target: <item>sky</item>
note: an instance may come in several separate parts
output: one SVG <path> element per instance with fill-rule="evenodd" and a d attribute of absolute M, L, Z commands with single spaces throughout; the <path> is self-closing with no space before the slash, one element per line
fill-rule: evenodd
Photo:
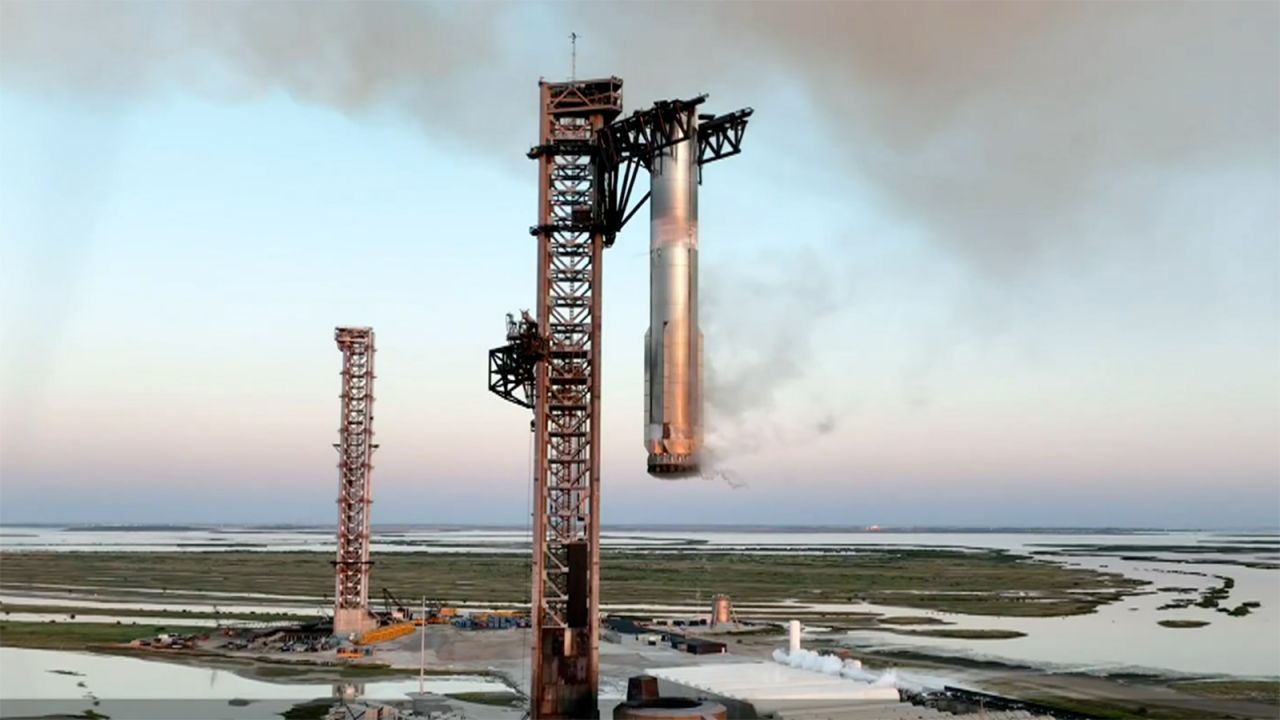
<path fill-rule="evenodd" d="M 1280 525 L 1280 3 L 469 3 L 0 2 L 0 522 L 175 522 L 326 523 L 334 516 L 340 356 L 332 338 L 335 325 L 372 325 L 378 333 L 374 523 L 527 523 L 530 505 L 528 412 L 486 393 L 486 350 L 504 341 L 503 313 L 535 306 L 536 166 L 523 155 L 536 141 L 537 81 L 571 74 L 570 32 L 577 33 L 577 77 L 622 76 L 627 112 L 664 98 L 709 94 L 709 111 L 754 107 L 743 154 L 704 169 L 699 222 L 710 441 L 724 478 L 661 482 L 644 473 L 642 340 L 647 323 L 647 216 L 636 217 L 604 256 L 602 522 L 1020 526 L 1275 527 Z"/>

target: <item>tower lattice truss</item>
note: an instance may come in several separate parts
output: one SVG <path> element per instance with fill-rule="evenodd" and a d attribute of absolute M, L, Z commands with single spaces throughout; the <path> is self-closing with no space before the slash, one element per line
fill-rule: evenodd
<path fill-rule="evenodd" d="M 694 113 L 705 97 L 661 102 L 621 120 L 622 79 L 611 78 L 540 84 L 539 144 L 528 155 L 539 162 L 539 221 L 531 230 L 538 240 L 538 303 L 536 316 L 507 317 L 507 344 L 489 351 L 489 389 L 503 399 L 534 410 L 534 464 L 531 715 L 536 720 L 597 718 L 599 619 L 600 352 L 602 251 L 652 194 L 633 195 L 639 175 L 651 169 L 658 153 L 679 143 L 697 140 L 697 166 L 738 154 L 750 109 L 702 119 Z"/>
<path fill-rule="evenodd" d="M 372 442 L 374 359 L 374 334 L 371 328 L 338 327 L 335 333 L 336 342 L 343 356 L 339 442 L 334 445 L 339 454 L 338 467 L 339 471 L 338 520 L 335 597 L 335 634 L 364 631 L 368 627 L 370 505 L 371 501 L 371 454 L 377 446 Z"/>
<path fill-rule="evenodd" d="M 539 240 L 539 332 L 545 339 L 545 362 L 539 363 L 535 375 L 535 436 L 536 453 L 534 531 L 534 660 L 532 684 L 535 716 L 588 718 L 596 716 L 598 617 L 599 505 L 599 381 L 600 279 L 603 236 L 592 215 L 596 200 L 595 134 L 621 111 L 621 80 L 614 79 L 541 84 L 540 145 L 530 153 L 540 166 L 540 218 L 533 232 Z"/>

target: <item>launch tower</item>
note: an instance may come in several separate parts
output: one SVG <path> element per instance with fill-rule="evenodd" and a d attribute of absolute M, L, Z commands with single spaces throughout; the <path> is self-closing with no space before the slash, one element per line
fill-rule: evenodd
<path fill-rule="evenodd" d="M 374 331 L 367 327 L 337 327 L 334 336 L 343 358 L 340 428 L 337 444 L 339 477 L 337 555 L 335 562 L 334 635 L 362 634 L 376 625 L 368 609 L 369 581 L 369 553 L 372 453 L 377 447 L 372 441 L 374 358 Z"/>
<path fill-rule="evenodd" d="M 698 116 L 695 109 L 705 98 L 665 101 L 620 120 L 622 79 L 610 78 L 540 84 L 539 143 L 528 155 L 539 162 L 539 216 L 531 232 L 537 239 L 537 317 L 507 318 L 507 344 L 489 351 L 489 389 L 502 398 L 534 410 L 533 532 L 531 716 L 536 720 L 555 718 L 589 719 L 597 717 L 599 621 L 600 393 L 602 251 L 613 244 L 617 233 L 657 190 L 633 201 L 634 185 L 641 170 L 652 171 L 659 152 L 685 142 L 686 183 L 692 182 L 694 166 L 739 153 L 750 108 L 723 116 Z"/>
<path fill-rule="evenodd" d="M 600 228 L 591 218 L 598 180 L 593 163 L 596 134 L 621 112 L 621 79 L 609 79 L 540 84 L 540 143 L 528 154 L 539 163 L 539 221 L 532 231 L 538 242 L 538 289 L 537 332 L 546 340 L 544 362 L 536 364 L 533 396 L 540 399 L 535 417 L 535 465 L 540 471 L 534 477 L 531 706 L 535 717 L 591 718 L 596 716 L 599 579 L 599 365 L 601 253 L 605 242 Z"/>

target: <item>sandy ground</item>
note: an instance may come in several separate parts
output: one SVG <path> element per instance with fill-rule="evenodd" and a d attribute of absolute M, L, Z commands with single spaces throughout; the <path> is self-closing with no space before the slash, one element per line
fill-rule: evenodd
<path fill-rule="evenodd" d="M 426 661 L 427 669 L 459 672 L 484 671 L 500 674 L 523 693 L 528 693 L 530 638 L 528 629 L 471 631 L 461 630 L 447 626 L 427 626 Z M 601 694 L 624 695 L 627 678 L 644 672 L 648 668 L 714 662 L 755 661 L 759 657 L 722 655 L 697 657 L 665 646 L 653 647 L 634 642 L 613 643 L 602 640 L 600 647 Z M 378 646 L 369 662 L 382 663 L 401 668 L 418 668 L 420 636 L 415 633 Z"/>
<path fill-rule="evenodd" d="M 1200 698 L 1162 686 L 1157 679 L 1119 679 L 1069 674 L 1048 674 L 1036 670 L 990 666 L 941 657 L 896 658 L 858 652 L 870 668 L 900 668 L 948 679 L 948 683 L 1030 700 L 1053 697 L 1128 703 L 1135 707 L 1176 709 L 1186 717 L 1223 717 L 1269 719 L 1280 717 L 1275 706 L 1239 700 Z M 469 631 L 446 626 L 427 626 L 425 662 L 428 671 L 496 674 L 521 693 L 528 695 L 530 641 L 528 629 Z M 765 659 L 785 641 L 781 638 L 749 635 L 728 640 L 730 654 L 696 656 L 663 646 L 653 647 L 633 641 L 616 642 L 600 641 L 601 717 L 607 717 L 617 699 L 625 695 L 627 679 L 649 668 L 729 662 L 755 662 Z M 373 655 L 354 664 L 384 665 L 403 670 L 416 670 L 419 666 L 420 631 L 376 646 Z M 332 653 L 230 653 L 246 663 L 237 670 L 251 676 L 256 674 L 251 660 L 264 656 L 283 662 L 330 663 L 334 660 Z M 494 717 L 500 708 L 440 699 L 463 717 Z M 290 681 L 323 680 L 334 673 L 332 667 L 309 668 Z M 206 655 L 169 659 L 203 665 L 219 665 L 219 658 Z"/>

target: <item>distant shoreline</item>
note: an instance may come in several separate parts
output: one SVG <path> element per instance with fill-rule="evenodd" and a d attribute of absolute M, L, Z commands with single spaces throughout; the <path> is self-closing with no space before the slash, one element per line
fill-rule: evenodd
<path fill-rule="evenodd" d="M 1159 533 L 1190 532 L 1230 533 L 1240 535 L 1280 535 L 1280 528 L 1095 527 L 973 526 L 881 526 L 765 524 L 656 524 L 606 524 L 601 530 L 606 533 L 629 532 L 691 532 L 784 533 L 917 534 L 1040 534 L 1056 535 L 1109 534 L 1137 535 Z M 0 530 L 15 529 L 59 530 L 71 532 L 161 532 L 232 531 L 281 531 L 307 533 L 333 532 L 332 524 L 185 523 L 181 524 L 143 523 L 0 523 Z M 405 524 L 395 523 L 375 524 L 373 530 L 385 532 L 410 531 L 479 531 L 528 532 L 528 526 L 511 524 L 439 524 L 435 523 Z"/>

